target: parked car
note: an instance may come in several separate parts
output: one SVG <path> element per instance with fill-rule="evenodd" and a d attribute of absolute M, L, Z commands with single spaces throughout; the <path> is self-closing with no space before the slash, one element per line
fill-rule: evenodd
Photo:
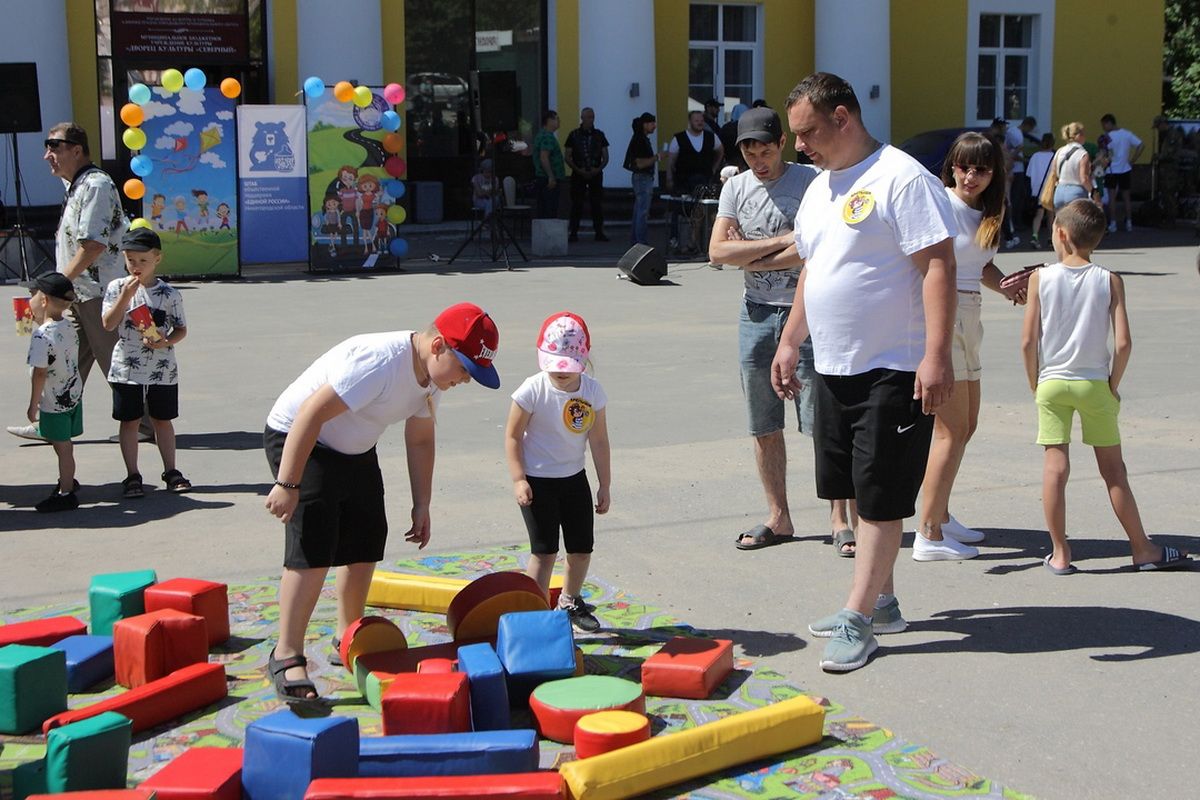
<path fill-rule="evenodd" d="M 935 175 L 939 175 L 944 161 L 953 143 L 964 132 L 985 132 L 987 128 L 973 127 L 962 127 L 960 128 L 947 128 L 932 130 L 920 133 L 908 139 L 899 145 L 900 149 L 912 156 Z"/>

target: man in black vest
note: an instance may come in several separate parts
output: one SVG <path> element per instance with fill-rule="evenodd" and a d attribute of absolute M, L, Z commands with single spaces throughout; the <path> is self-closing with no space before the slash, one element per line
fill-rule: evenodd
<path fill-rule="evenodd" d="M 603 169 L 607 165 L 609 144 L 603 132 L 594 127 L 595 114 L 592 108 L 585 107 L 581 112 L 581 126 L 569 133 L 565 147 L 566 164 L 571 168 L 571 207 L 569 227 L 569 241 L 577 241 L 585 194 L 590 204 L 595 240 L 601 242 L 609 240 L 603 231 Z"/>
<path fill-rule="evenodd" d="M 718 137 L 707 128 L 703 112 L 698 110 L 688 113 L 688 128 L 675 134 L 669 145 L 666 175 L 666 189 L 669 194 L 692 195 L 697 188 L 713 181 L 716 172 L 722 163 L 724 150 Z M 677 204 L 671 215 L 672 248 L 677 247 L 679 210 Z"/>

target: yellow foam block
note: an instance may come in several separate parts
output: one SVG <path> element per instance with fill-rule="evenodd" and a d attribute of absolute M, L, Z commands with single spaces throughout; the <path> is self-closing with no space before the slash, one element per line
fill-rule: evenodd
<path fill-rule="evenodd" d="M 465 579 L 411 575 L 402 573 L 376 571 L 373 576 L 366 602 L 367 606 L 430 612 L 445 614 L 452 599 L 469 581 Z"/>
<path fill-rule="evenodd" d="M 822 739 L 824 710 L 809 698 L 801 696 L 692 728 L 660 736 L 613 751 L 562 765 L 560 771 L 574 800 L 617 800 L 640 795 L 728 768 L 816 743 Z"/>
<path fill-rule="evenodd" d="M 539 593 L 523 591 L 509 591 L 488 598 L 480 602 L 466 612 L 456 624 L 451 625 L 451 631 L 455 641 L 461 641 L 467 639 L 491 639 L 497 635 L 499 618 L 506 613 L 526 611 L 543 611 L 548 609 L 546 598 Z"/>

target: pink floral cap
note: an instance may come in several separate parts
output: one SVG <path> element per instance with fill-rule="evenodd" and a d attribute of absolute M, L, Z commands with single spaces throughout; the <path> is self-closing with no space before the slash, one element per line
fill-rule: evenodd
<path fill-rule="evenodd" d="M 545 320 L 539 333 L 537 343 L 539 368 L 546 372 L 582 373 L 586 369 L 590 348 L 590 336 L 585 322 L 578 315 L 566 311 L 553 314 Z"/>

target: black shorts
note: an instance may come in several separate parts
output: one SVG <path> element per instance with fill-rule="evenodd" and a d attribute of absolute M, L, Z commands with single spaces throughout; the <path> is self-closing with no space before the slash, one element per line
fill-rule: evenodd
<path fill-rule="evenodd" d="M 150 418 L 156 420 L 172 420 L 178 417 L 178 385 L 150 385 L 111 383 L 113 402 L 112 419 L 120 421 L 129 421 L 140 420 L 148 408 Z"/>
<path fill-rule="evenodd" d="M 915 502 L 924 474 L 935 419 L 922 413 L 920 401 L 912 398 L 915 375 L 911 372 L 877 369 L 851 377 L 818 375 L 816 380 L 814 442 L 816 454 L 816 480 L 818 496 L 825 499 L 856 498 L 860 516 L 872 521 L 900 520 L 915 514 Z"/>
<path fill-rule="evenodd" d="M 566 478 L 543 478 L 527 476 L 533 495 L 531 506 L 522 506 L 521 510 L 528 531 L 532 553 L 541 555 L 556 554 L 559 548 L 559 531 L 561 526 L 563 544 L 568 554 L 591 554 L 594 544 L 594 509 L 590 487 L 585 470 Z"/>
<path fill-rule="evenodd" d="M 1130 191 L 1131 187 L 1131 179 L 1132 171 L 1120 173 L 1107 173 L 1104 177 L 1104 187 L 1111 191 Z"/>
<path fill-rule="evenodd" d="M 374 563 L 383 559 L 387 536 L 387 524 L 384 506 L 384 488 L 375 447 L 363 454 L 346 455 L 317 443 L 312 452 L 301 476 L 299 504 L 285 528 L 285 548 L 284 567 L 292 569 L 318 568 L 359 563 Z M 267 427 L 264 432 L 264 448 L 273 476 L 277 477 L 286 434 Z"/>

